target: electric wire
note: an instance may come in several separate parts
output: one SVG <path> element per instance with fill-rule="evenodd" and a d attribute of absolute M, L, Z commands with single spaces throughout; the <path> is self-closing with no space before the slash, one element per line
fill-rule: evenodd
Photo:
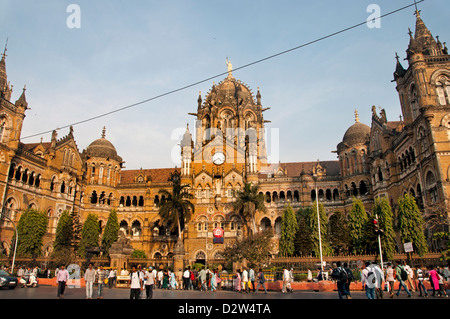
<path fill-rule="evenodd" d="M 172 90 L 135 103 L 131 104 L 82 120 L 54 129 L 22 137 L 20 139 L 26 139 L 51 133 L 56 130 L 56 131 L 71 127 L 95 120 L 124 110 L 129 109 L 172 94 L 176 93 L 209 81 L 222 76 L 228 74 L 228 71 L 221 73 L 187 85 Z M 243 69 L 291 52 L 311 45 L 346 32 L 367 24 L 368 20 L 340 30 L 316 39 L 297 46 L 277 53 L 241 66 L 233 68 L 233 72 Z M 397 9 L 376 17 L 368 21 L 378 20 L 402 11 L 415 5 L 417 11 L 417 4 L 426 1 L 424 0 L 414 1 L 414 3 Z"/>

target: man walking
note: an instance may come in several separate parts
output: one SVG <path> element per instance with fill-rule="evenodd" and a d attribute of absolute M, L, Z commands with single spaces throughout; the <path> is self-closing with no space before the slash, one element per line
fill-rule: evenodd
<path fill-rule="evenodd" d="M 69 274 L 64 265 L 62 265 L 60 270 L 59 270 L 56 278 L 57 280 L 58 285 L 57 294 L 57 298 L 63 298 L 64 296 L 65 287 L 68 279 L 69 279 Z"/>
<path fill-rule="evenodd" d="M 383 299 L 383 286 L 385 279 L 383 271 L 381 269 L 378 264 L 374 262 L 371 266 L 375 274 L 376 279 L 375 288 L 376 299 Z"/>
<path fill-rule="evenodd" d="M 203 266 L 198 275 L 198 278 L 200 282 L 200 290 L 205 292 L 207 291 L 206 280 L 206 271 L 204 267 Z"/>
<path fill-rule="evenodd" d="M 88 267 L 88 269 L 86 269 L 84 276 L 86 288 L 86 299 L 92 299 L 93 291 L 93 285 L 95 278 L 95 270 L 93 269 L 93 265 L 91 262 Z"/>
<path fill-rule="evenodd" d="M 188 290 L 189 288 L 190 272 L 188 268 L 185 268 L 185 270 L 183 274 L 183 288 L 184 290 Z"/>
<path fill-rule="evenodd" d="M 405 283 L 405 282 L 408 278 L 408 275 L 406 271 L 399 261 L 397 261 L 396 273 L 396 277 L 399 282 L 399 287 L 397 293 L 396 292 L 397 297 L 398 297 L 402 287 L 404 288 L 408 295 L 408 297 L 411 297 L 411 294 L 408 289 Z"/>
<path fill-rule="evenodd" d="M 410 266 L 405 262 L 407 261 L 403 261 L 403 266 L 408 275 L 407 280 L 409 287 L 410 291 L 414 293 L 415 291 L 414 282 L 413 284 L 414 278 L 414 272 Z"/>
<path fill-rule="evenodd" d="M 365 267 L 362 271 L 361 278 L 361 282 L 362 284 L 365 289 L 366 295 L 368 299 L 375 299 L 375 298 L 376 276 L 373 270 L 370 266 L 370 262 L 365 262 Z"/>
<path fill-rule="evenodd" d="M 246 268 L 244 266 L 244 269 L 242 273 L 242 278 L 243 292 L 244 290 L 247 294 L 249 291 L 248 280 L 249 280 L 248 276 L 248 272 Z"/>
<path fill-rule="evenodd" d="M 133 265 L 130 275 L 130 299 L 139 299 L 141 290 L 143 290 L 142 280 L 139 273 Z"/>
<path fill-rule="evenodd" d="M 97 280 L 98 285 L 97 292 L 97 299 L 102 299 L 103 297 L 103 288 L 105 283 L 106 275 L 106 270 L 104 270 L 102 265 L 98 268 L 97 272 L 97 276 L 98 282 Z"/>
<path fill-rule="evenodd" d="M 262 285 L 264 289 L 265 293 L 266 294 L 267 294 L 267 290 L 265 286 L 265 280 L 264 273 L 263 273 L 261 268 L 260 268 L 257 276 L 258 282 L 255 293 L 257 293 L 259 289 L 260 285 Z"/>
<path fill-rule="evenodd" d="M 338 294 L 340 299 L 344 299 L 342 298 L 344 297 L 348 299 L 348 293 L 347 289 L 346 284 L 348 280 L 348 275 L 345 269 L 341 267 L 341 262 L 337 261 L 334 268 L 331 277 L 336 281 L 337 285 Z"/>
<path fill-rule="evenodd" d="M 290 279 L 290 275 L 289 272 L 286 267 L 283 267 L 283 276 L 282 278 L 283 282 L 282 287 L 282 293 L 287 293 L 287 290 Z"/>
<path fill-rule="evenodd" d="M 151 266 L 145 273 L 144 275 L 145 283 L 146 299 L 151 299 L 153 296 L 153 290 L 154 282 L 155 278 L 152 271 L 152 270 Z"/>
<path fill-rule="evenodd" d="M 419 297 L 423 297 L 424 295 L 427 299 L 428 295 L 428 294 L 423 282 L 424 280 L 424 273 L 420 266 L 418 264 L 416 267 L 416 272 L 418 280 L 418 285 Z M 423 294 L 422 292 L 423 290 Z"/>
<path fill-rule="evenodd" d="M 255 291 L 255 272 L 252 267 L 251 269 L 250 267 L 249 274 L 249 278 L 252 285 L 252 289 L 254 293 Z"/>

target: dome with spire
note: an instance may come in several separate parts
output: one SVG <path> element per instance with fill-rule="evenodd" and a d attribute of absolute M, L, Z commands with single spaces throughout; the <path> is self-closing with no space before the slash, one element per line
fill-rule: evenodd
<path fill-rule="evenodd" d="M 366 143 L 369 139 L 371 128 L 368 126 L 364 124 L 359 122 L 358 112 L 356 110 L 355 113 L 355 122 L 353 125 L 349 127 L 345 133 L 343 138 L 342 143 L 349 147 L 353 146 L 357 144 L 362 144 Z"/>
<path fill-rule="evenodd" d="M 117 152 L 113 144 L 105 138 L 105 133 L 106 129 L 104 127 L 103 129 L 101 138 L 94 141 L 87 147 L 86 152 L 87 157 L 94 157 L 108 159 L 112 159 L 122 163 L 122 158 L 116 154 Z"/>

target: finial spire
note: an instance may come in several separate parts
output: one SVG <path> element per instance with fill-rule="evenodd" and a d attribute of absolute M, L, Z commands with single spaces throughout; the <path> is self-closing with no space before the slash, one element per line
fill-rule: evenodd
<path fill-rule="evenodd" d="M 355 108 L 355 113 L 354 111 L 355 117 L 355 121 L 356 123 L 359 122 L 359 117 L 358 112 Z"/>
<path fill-rule="evenodd" d="M 102 130 L 102 133 L 101 137 L 104 138 L 105 138 L 106 131 L 106 127 L 104 126 Z"/>
<path fill-rule="evenodd" d="M 4 51 L 2 55 L 2 58 L 5 59 L 7 55 L 6 54 L 7 50 L 8 38 L 6 40 Z"/>
<path fill-rule="evenodd" d="M 415 9 L 415 13 L 414 14 L 418 17 L 420 17 L 420 12 L 422 11 L 418 10 L 418 9 L 416 0 L 414 0 Z"/>

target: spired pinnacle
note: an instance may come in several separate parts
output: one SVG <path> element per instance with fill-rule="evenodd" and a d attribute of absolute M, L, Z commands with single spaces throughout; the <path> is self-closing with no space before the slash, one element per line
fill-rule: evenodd
<path fill-rule="evenodd" d="M 359 117 L 358 112 L 355 108 L 355 113 L 354 111 L 355 117 L 355 122 L 358 123 L 359 121 Z"/>
<path fill-rule="evenodd" d="M 104 138 L 105 138 L 106 131 L 106 127 L 104 126 L 102 130 L 102 133 L 101 137 Z"/>

